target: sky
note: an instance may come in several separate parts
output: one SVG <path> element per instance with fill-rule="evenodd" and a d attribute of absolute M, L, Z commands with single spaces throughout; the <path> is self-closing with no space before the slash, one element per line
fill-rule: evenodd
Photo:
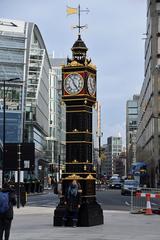
<path fill-rule="evenodd" d="M 89 9 L 89 13 L 81 13 L 81 25 L 87 24 L 87 29 L 82 30 L 81 35 L 83 40 L 88 48 L 88 56 L 97 67 L 97 99 L 101 105 L 101 131 L 103 132 L 102 143 L 106 143 L 109 136 L 122 136 L 124 145 L 125 143 L 126 100 L 132 99 L 134 94 L 139 94 L 140 92 L 144 77 L 144 40 L 146 29 L 146 0 L 57 0 L 0 0 L 0 18 L 23 20 L 29 22 L 33 22 L 38 26 L 43 38 L 49 54 L 53 53 L 56 58 L 60 57 L 64 58 L 68 56 L 71 57 L 71 48 L 77 37 L 77 30 L 72 27 L 77 25 L 78 19 L 77 15 L 73 15 L 67 16 L 66 11 L 67 6 L 76 8 L 80 4 L 82 10 Z"/>

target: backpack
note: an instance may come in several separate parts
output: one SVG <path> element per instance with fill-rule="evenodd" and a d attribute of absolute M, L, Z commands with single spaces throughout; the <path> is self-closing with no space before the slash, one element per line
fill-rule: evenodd
<path fill-rule="evenodd" d="M 7 192 L 0 192 L 0 213 L 4 213 L 8 211 L 9 207 L 9 193 Z"/>

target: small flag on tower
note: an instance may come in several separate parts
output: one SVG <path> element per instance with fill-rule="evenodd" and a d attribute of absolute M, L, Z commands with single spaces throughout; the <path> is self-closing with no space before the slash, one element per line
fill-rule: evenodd
<path fill-rule="evenodd" d="M 76 8 L 72 8 L 67 6 L 67 15 L 76 14 L 78 13 L 78 9 Z"/>

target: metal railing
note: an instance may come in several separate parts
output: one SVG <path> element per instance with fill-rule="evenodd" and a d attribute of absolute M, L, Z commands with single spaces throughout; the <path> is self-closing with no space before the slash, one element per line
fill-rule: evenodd
<path fill-rule="evenodd" d="M 160 196 L 160 189 L 156 188 L 143 188 L 138 192 L 136 193 L 132 191 L 131 194 L 131 207 L 130 212 L 133 213 L 144 213 L 146 209 L 146 194 L 150 194 L 151 200 L 151 206 L 153 211 L 160 210 L 160 198 L 157 196 Z"/>

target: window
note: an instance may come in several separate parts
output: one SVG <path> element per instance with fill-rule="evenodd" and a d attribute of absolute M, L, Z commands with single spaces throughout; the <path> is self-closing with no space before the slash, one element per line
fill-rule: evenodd
<path fill-rule="evenodd" d="M 138 109 L 136 108 L 129 108 L 128 110 L 128 114 L 138 114 Z"/>

